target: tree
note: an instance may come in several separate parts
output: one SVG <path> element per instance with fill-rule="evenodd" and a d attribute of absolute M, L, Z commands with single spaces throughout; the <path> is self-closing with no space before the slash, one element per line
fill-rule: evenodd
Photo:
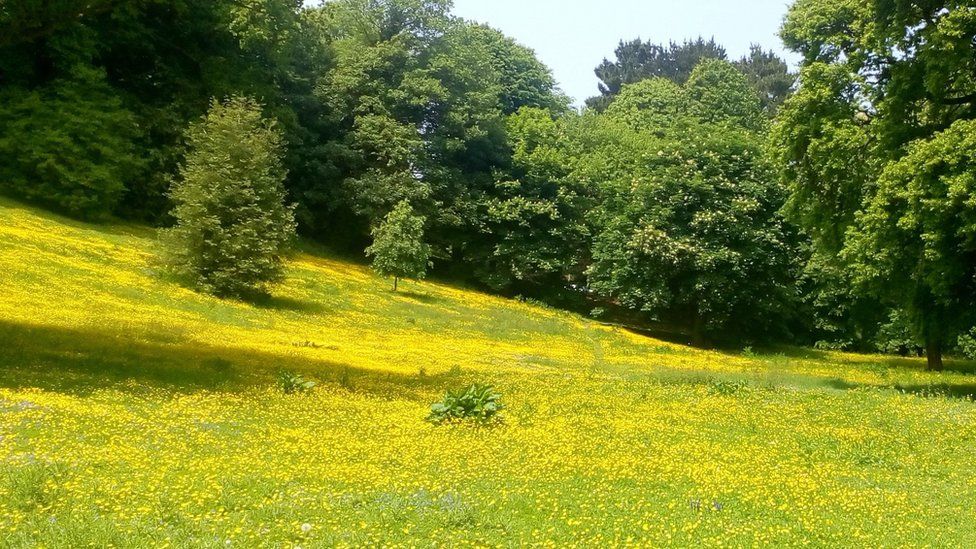
<path fill-rule="evenodd" d="M 778 214 L 784 199 L 781 187 L 776 184 L 763 145 L 765 126 L 759 100 L 742 75 L 724 61 L 703 61 L 682 87 L 660 78 L 625 87 L 604 116 L 623 125 L 616 133 L 634 132 L 630 146 L 619 147 L 612 154 L 633 156 L 621 179 L 603 191 L 589 275 L 592 288 L 654 318 L 685 320 L 696 343 L 702 344 L 709 335 L 768 336 L 786 318 L 796 290 L 791 232 Z"/>
<path fill-rule="evenodd" d="M 756 91 L 750 86 L 748 81 L 730 62 L 705 59 L 694 68 L 685 85 L 689 111 L 695 118 L 707 124 L 726 124 L 752 132 L 762 133 L 767 129 L 768 122 L 762 111 L 762 103 Z"/>
<path fill-rule="evenodd" d="M 338 159 L 338 191 L 335 202 L 354 217 L 328 233 L 331 239 L 341 235 L 352 246 L 367 243 L 370 228 L 378 224 L 397 204 L 406 199 L 426 221 L 426 236 L 440 261 L 458 267 L 454 274 L 465 278 L 480 277 L 475 271 L 486 265 L 471 263 L 472 257 L 484 258 L 488 204 L 507 192 L 498 183 L 512 180 L 512 153 L 506 135 L 506 116 L 523 107 L 549 108 L 555 112 L 567 111 L 565 98 L 558 94 L 550 71 L 528 50 L 493 29 L 450 17 L 448 2 L 401 0 L 366 2 L 362 0 L 339 0 L 323 5 L 334 64 L 318 81 L 317 92 L 339 134 L 331 143 Z"/>
<path fill-rule="evenodd" d="M 382 222 L 372 232 L 374 242 L 366 250 L 367 257 L 372 257 L 372 269 L 381 275 L 394 278 L 393 292 L 397 291 L 399 278 L 424 279 L 429 263 L 430 247 L 423 242 L 425 217 L 414 215 L 412 206 L 405 200 L 399 203 Z"/>
<path fill-rule="evenodd" d="M 849 236 L 844 256 L 854 268 L 854 281 L 870 292 L 906 309 L 924 340 L 930 369 L 942 370 L 942 349 L 970 327 L 976 317 L 976 173 L 976 121 L 961 120 L 929 139 L 913 142 L 905 156 L 887 165 L 877 182 L 877 189 L 858 216 Z"/>
<path fill-rule="evenodd" d="M 644 132 L 660 137 L 673 136 L 682 132 L 680 126 L 691 120 L 689 116 L 689 99 L 685 88 L 665 78 L 652 78 L 627 85 L 605 111 L 610 118 L 625 123 L 635 131 Z"/>
<path fill-rule="evenodd" d="M 822 257 L 831 257 L 838 270 L 850 271 L 849 302 L 866 295 L 891 308 L 903 308 L 915 322 L 918 337 L 925 338 L 930 368 L 941 368 L 942 343 L 959 335 L 954 309 L 969 302 L 954 271 L 940 272 L 959 261 L 972 260 L 967 246 L 944 247 L 951 225 L 938 225 L 941 214 L 959 208 L 958 199 L 943 189 L 967 160 L 948 154 L 944 142 L 964 143 L 967 126 L 958 124 L 976 118 L 976 54 L 976 14 L 967 3 L 949 0 L 924 3 L 881 0 L 875 2 L 800 0 L 791 8 L 781 34 L 786 44 L 804 57 L 799 89 L 784 105 L 776 132 L 782 178 L 792 191 L 787 212 L 811 238 L 814 251 Z M 878 276 L 891 276 L 891 282 L 881 283 Z"/>
<path fill-rule="evenodd" d="M 284 183 L 286 172 L 282 165 L 284 147 L 282 135 L 275 122 L 262 117 L 261 105 L 252 99 L 236 96 L 224 102 L 213 101 L 207 115 L 187 130 L 187 154 L 171 193 L 175 206 L 172 213 L 177 225 L 163 234 L 168 242 L 169 262 L 176 272 L 188 278 L 195 286 L 219 296 L 250 297 L 283 278 L 282 256 L 295 234 L 293 207 L 284 205 Z"/>
<path fill-rule="evenodd" d="M 491 60 L 491 64 L 498 75 L 500 86 L 500 98 L 503 112 L 507 115 L 513 114 L 525 107 L 548 109 L 557 115 L 567 112 L 570 99 L 558 91 L 556 83 L 551 70 L 535 56 L 534 51 L 521 45 L 497 30 L 484 25 L 474 24 L 465 26 L 472 42 L 483 44 Z"/>
<path fill-rule="evenodd" d="M 121 100 L 106 82 L 102 71 L 78 64 L 68 77 L 56 80 L 43 89 L 24 94 L 19 90 L 0 91 L 0 158 L 0 190 L 47 205 L 74 216 L 91 219 L 102 219 L 114 212 L 129 182 L 141 172 L 142 162 L 134 144 L 139 129 L 134 115 L 123 107 Z"/>
<path fill-rule="evenodd" d="M 595 238 L 590 278 L 592 287 L 634 309 L 645 311 L 657 318 L 685 319 L 696 344 L 703 344 L 709 335 L 768 336 L 776 327 L 776 322 L 785 316 L 794 288 L 788 233 L 776 212 L 782 200 L 761 155 L 761 144 L 753 135 L 717 128 L 709 128 L 696 135 L 695 141 L 657 143 L 655 157 L 646 173 L 640 175 L 619 201 L 624 207 L 611 212 L 610 220 Z"/>
<path fill-rule="evenodd" d="M 786 62 L 772 51 L 765 51 L 758 45 L 752 44 L 748 55 L 744 56 L 734 64 L 747 78 L 751 86 L 758 92 L 764 112 L 771 118 L 775 116 L 785 99 L 789 96 L 796 81 L 796 75 L 791 73 Z"/>
<path fill-rule="evenodd" d="M 877 176 L 879 161 L 871 152 L 872 140 L 856 83 L 858 77 L 842 66 L 813 63 L 801 69 L 801 85 L 779 111 L 772 130 L 770 146 L 781 181 L 787 186 L 788 196 L 784 211 L 792 223 L 802 228 L 808 240 L 804 271 L 804 299 L 810 310 L 811 328 L 819 346 L 875 351 L 872 341 L 879 327 L 891 314 L 877 298 L 853 292 L 852 271 L 840 258 L 846 235 L 871 183 Z"/>
<path fill-rule="evenodd" d="M 61 181 L 91 180 L 90 163 L 102 164 L 107 174 L 131 155 L 141 160 L 113 182 L 122 189 L 112 193 L 110 212 L 131 219 L 163 223 L 170 207 L 166 193 L 182 154 L 184 128 L 207 110 L 211 98 L 239 94 L 263 98 L 269 113 L 279 119 L 289 141 L 289 187 L 301 188 L 310 179 L 328 179 L 331 166 L 325 154 L 315 145 L 332 129 L 322 124 L 311 98 L 310 74 L 322 68 L 329 51 L 302 27 L 300 0 L 215 0 L 201 3 L 181 0 L 96 0 L 83 2 L 8 0 L 0 3 L 0 88 L 4 93 L 3 104 L 25 106 L 40 99 L 45 104 L 29 133 L 53 139 L 53 134 L 70 135 L 71 144 L 61 150 Z M 68 122 L 53 132 L 37 127 L 56 112 Z M 102 194 L 93 189 L 80 191 L 93 200 L 102 200 Z M 52 187 L 38 184 L 33 194 L 50 194 Z M 110 155 L 91 152 L 99 147 L 115 151 Z M 88 148 L 85 157 L 74 156 L 74 150 Z M 75 117 L 83 122 L 80 129 L 71 122 Z M 123 153 L 125 149 L 139 151 L 137 155 Z"/>
<path fill-rule="evenodd" d="M 664 78 L 680 85 L 685 83 L 696 65 L 706 59 L 726 60 L 727 56 L 725 49 L 712 39 L 707 41 L 700 37 L 696 40 L 687 40 L 682 43 L 670 42 L 667 46 L 637 39 L 626 42 L 621 41 L 615 51 L 615 61 L 605 60 L 593 71 L 601 81 L 599 88 L 601 95 L 588 100 L 587 105 L 601 111 L 607 107 L 615 96 L 619 94 L 625 85 L 656 77 Z"/>
<path fill-rule="evenodd" d="M 682 86 L 691 76 L 693 70 L 703 61 L 724 61 L 728 59 L 725 49 L 713 40 L 696 39 L 678 43 L 672 42 L 666 46 L 638 40 L 626 42 L 621 41 L 615 52 L 616 61 L 605 60 L 594 70 L 600 81 L 600 95 L 587 100 L 587 105 L 599 111 L 605 110 L 627 85 L 632 85 L 646 79 L 663 78 Z M 750 53 L 734 63 L 734 67 L 746 76 L 750 87 L 758 94 L 764 111 L 769 119 L 775 114 L 778 107 L 791 91 L 795 78 L 789 71 L 788 64 L 772 51 L 766 51 L 754 44 L 750 49 Z"/>
<path fill-rule="evenodd" d="M 594 203 L 594 192 L 572 173 L 576 156 L 568 149 L 568 126 L 576 117 L 554 118 L 552 111 L 526 107 L 508 119 L 508 136 L 513 149 L 512 167 L 506 179 L 499 179 L 491 194 L 486 195 L 481 205 L 482 231 L 477 244 L 470 245 L 468 257 L 476 264 L 475 276 L 492 289 L 529 294 L 544 287 L 551 292 L 561 290 L 567 278 L 582 279 L 585 258 L 589 251 L 590 230 L 585 218 Z"/>

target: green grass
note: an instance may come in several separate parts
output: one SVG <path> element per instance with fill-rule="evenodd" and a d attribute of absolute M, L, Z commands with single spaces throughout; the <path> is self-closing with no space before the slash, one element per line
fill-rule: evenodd
<path fill-rule="evenodd" d="M 179 287 L 155 272 L 155 234 L 145 227 L 85 225 L 0 199 L 0 545 L 14 547 L 268 546 L 590 545 L 975 546 L 973 503 L 976 499 L 976 381 L 973 364 L 950 360 L 948 373 L 927 373 L 921 360 L 789 349 L 766 354 L 707 352 L 660 341 L 570 315 L 440 284 L 408 282 L 399 294 L 360 265 L 306 252 L 291 260 L 288 279 L 269 301 L 250 303 L 217 300 Z M 435 426 L 423 420 L 444 391 L 476 382 L 493 384 L 503 395 L 505 423 L 497 427 Z M 309 395 L 284 395 L 274 383 L 281 370 L 296 372 L 318 384 Z"/>

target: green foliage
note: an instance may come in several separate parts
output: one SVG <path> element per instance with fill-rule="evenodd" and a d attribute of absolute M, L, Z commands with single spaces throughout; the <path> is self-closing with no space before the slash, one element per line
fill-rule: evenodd
<path fill-rule="evenodd" d="M 799 261 L 806 261 L 800 279 L 802 301 L 799 313 L 807 318 L 804 328 L 819 348 L 869 352 L 877 351 L 878 331 L 889 319 L 890 311 L 879 303 L 877 299 L 851 291 L 853 274 L 836 255 L 818 252 L 811 253 L 809 244 L 805 244 Z"/>
<path fill-rule="evenodd" d="M 131 156 L 141 161 L 114 183 L 125 190 L 112 200 L 111 211 L 125 217 L 163 223 L 170 205 L 165 194 L 181 157 L 183 132 L 187 124 L 205 112 L 212 97 L 224 97 L 236 93 L 261 98 L 281 122 L 289 143 L 286 165 L 291 169 L 289 185 L 303 192 L 311 179 L 329 178 L 335 172 L 331 155 L 318 144 L 333 132 L 312 99 L 311 80 L 323 68 L 330 53 L 304 23 L 302 3 L 295 0 L 216 0 L 205 2 L 166 0 L 120 2 L 99 0 L 88 2 L 9 0 L 0 9 L 0 69 L 5 105 L 31 101 L 37 94 L 47 103 L 42 113 L 34 116 L 38 121 L 55 114 L 68 122 L 59 132 L 70 136 L 77 147 L 102 150 L 112 145 L 114 161 L 96 161 L 107 169 Z M 61 82 L 79 82 L 78 73 L 99 74 L 97 88 L 86 77 L 79 80 L 86 85 L 52 108 L 52 96 L 63 94 Z M 75 162 L 64 167 L 63 179 L 89 181 L 88 170 Z M 85 132 L 75 129 L 74 118 L 93 122 Z M 128 120 L 118 123 L 119 104 Z M 52 133 L 40 128 L 39 136 Z"/>
<path fill-rule="evenodd" d="M 920 356 L 924 350 L 924 344 L 917 336 L 910 318 L 901 310 L 891 310 L 887 321 L 881 325 L 875 338 L 875 347 L 877 351 L 887 354 L 906 356 Z"/>
<path fill-rule="evenodd" d="M 569 98 L 558 93 L 555 80 L 550 69 L 538 59 L 533 51 L 519 44 L 496 29 L 483 25 L 473 25 L 466 28 L 470 41 L 483 46 L 490 59 L 491 64 L 499 79 L 502 111 L 506 114 L 513 114 L 524 108 L 547 109 L 555 113 L 565 113 L 568 108 Z"/>
<path fill-rule="evenodd" d="M 501 396 L 491 385 L 474 384 L 465 388 L 448 391 L 441 401 L 434 403 L 431 407 L 431 411 L 427 419 L 431 422 L 436 424 L 453 423 L 465 421 L 471 421 L 482 425 L 501 422 L 501 417 L 499 413 L 504 409 L 504 405 L 500 402 Z"/>
<path fill-rule="evenodd" d="M 577 178 L 571 176 L 572 159 L 565 147 L 566 120 L 553 118 L 551 111 L 525 107 L 508 119 L 508 136 L 513 149 L 510 177 L 496 182 L 490 193 L 480 200 L 483 223 L 479 240 L 484 245 L 469 244 L 466 256 L 478 265 L 475 275 L 490 287 L 500 290 L 525 287 L 530 285 L 560 287 L 560 280 L 569 277 L 579 278 L 590 238 L 590 231 L 584 215 L 593 205 L 594 193 Z"/>
<path fill-rule="evenodd" d="M 783 202 L 782 190 L 775 184 L 758 130 L 764 127 L 758 99 L 746 87 L 744 77 L 723 61 L 709 61 L 694 70 L 685 88 L 659 79 L 628 86 L 604 115 L 617 124 L 616 134 L 633 133 L 626 148 L 616 146 L 606 154 L 631 158 L 604 189 L 589 273 L 592 288 L 631 308 L 645 311 L 657 318 L 676 319 L 690 326 L 697 340 L 707 333 L 768 333 L 785 315 L 794 295 L 792 237 L 777 213 Z"/>
<path fill-rule="evenodd" d="M 905 308 L 928 343 L 944 344 L 971 325 L 976 307 L 976 121 L 958 121 L 945 131 L 911 144 L 905 157 L 886 165 L 873 194 L 857 217 L 856 225 L 850 232 L 843 256 L 853 268 L 854 280 L 863 290 Z"/>
<path fill-rule="evenodd" d="M 27 93 L 15 88 L 0 91 L 0 190 L 10 194 L 45 204 L 72 215 L 85 218 L 104 218 L 115 210 L 129 182 L 140 170 L 142 163 L 133 141 L 139 131 L 135 117 L 124 108 L 118 96 L 107 83 L 103 71 L 79 65 L 66 78 L 55 80 L 43 88 Z"/>
<path fill-rule="evenodd" d="M 727 56 L 725 49 L 712 39 L 707 41 L 700 38 L 679 43 L 671 42 L 666 46 L 638 39 L 626 42 L 621 41 L 615 51 L 615 61 L 605 60 L 594 70 L 601 83 L 599 87 L 601 95 L 587 100 L 588 106 L 603 111 L 627 84 L 633 84 L 649 78 L 663 78 L 680 85 L 685 83 L 693 70 L 702 60 L 711 59 L 725 60 Z"/>
<path fill-rule="evenodd" d="M 764 51 L 759 45 L 751 45 L 750 53 L 734 63 L 737 68 L 745 75 L 751 87 L 758 92 L 763 111 L 771 118 L 776 115 L 781 105 L 791 93 L 796 80 L 796 75 L 791 73 L 788 66 L 784 60 L 771 51 Z"/>
<path fill-rule="evenodd" d="M 266 290 L 268 285 L 283 279 L 282 255 L 294 237 L 295 224 L 291 207 L 284 204 L 284 170 L 281 159 L 283 152 L 282 134 L 273 121 L 263 118 L 260 104 L 248 98 L 234 97 L 223 103 L 214 101 L 207 115 L 187 131 L 188 152 L 172 191 L 176 226 L 166 232 L 170 263 L 176 272 L 186 277 L 197 287 L 221 296 L 246 297 Z"/>
<path fill-rule="evenodd" d="M 731 396 L 738 394 L 750 386 L 746 382 L 739 380 L 717 380 L 710 383 L 708 389 L 712 395 Z"/>
<path fill-rule="evenodd" d="M 964 148 L 971 145 L 972 119 L 976 111 L 976 85 L 972 45 L 976 37 L 976 15 L 969 6 L 955 2 L 931 2 L 922 7 L 913 3 L 884 0 L 876 2 L 801 0 L 792 7 L 782 30 L 783 41 L 805 57 L 798 93 L 786 103 L 776 133 L 783 179 L 791 189 L 788 212 L 812 238 L 815 261 L 850 272 L 849 302 L 867 297 L 885 306 L 904 310 L 915 327 L 915 335 L 925 340 L 931 368 L 941 368 L 941 347 L 952 340 L 971 318 L 973 249 L 966 193 L 972 193 L 966 172 L 972 163 Z"/>
<path fill-rule="evenodd" d="M 366 251 L 366 255 L 372 258 L 372 269 L 380 275 L 394 278 L 394 292 L 397 288 L 398 278 L 410 278 L 421 279 L 425 277 L 429 265 L 430 247 L 423 242 L 425 217 L 415 215 L 408 201 L 402 201 L 393 210 L 373 231 L 374 242 Z"/>
<path fill-rule="evenodd" d="M 276 379 L 276 386 L 285 394 L 305 394 L 310 392 L 318 385 L 313 381 L 293 372 L 287 371 L 280 371 Z"/>
<path fill-rule="evenodd" d="M 855 89 L 859 79 L 845 67 L 815 63 L 801 69 L 802 84 L 781 110 L 773 130 L 771 139 L 781 178 L 789 187 L 790 197 L 785 210 L 792 220 L 807 230 L 817 252 L 832 256 L 842 247 L 846 230 L 853 222 L 855 213 L 863 200 L 868 185 L 877 175 L 877 161 L 872 158 L 871 139 L 866 125 L 867 115 L 861 110 L 860 101 Z"/>
<path fill-rule="evenodd" d="M 616 60 L 612 62 L 606 59 L 594 70 L 601 83 L 599 87 L 601 95 L 587 100 L 587 105 L 601 112 L 612 104 L 627 86 L 637 84 L 645 80 L 659 78 L 670 81 L 680 86 L 687 82 L 695 68 L 707 61 L 724 61 L 728 59 L 725 49 L 713 40 L 696 39 L 679 43 L 671 42 L 666 46 L 635 40 L 627 42 L 621 41 L 615 52 Z M 753 45 L 748 55 L 735 62 L 734 66 L 747 78 L 747 83 L 759 97 L 763 111 L 771 117 L 789 94 L 795 79 L 785 62 L 774 53 L 764 51 L 758 46 Z"/>
<path fill-rule="evenodd" d="M 753 131 L 763 131 L 767 125 L 759 98 L 746 79 L 732 64 L 721 60 L 705 60 L 692 70 L 684 87 L 662 78 L 652 78 L 625 86 L 619 95 L 607 109 L 608 115 L 626 122 L 638 131 L 654 133 L 659 136 L 679 137 L 690 130 L 686 127 L 690 120 L 708 124 L 725 124 Z"/>
<path fill-rule="evenodd" d="M 958 347 L 963 356 L 971 360 L 976 360 L 976 327 L 967 333 L 960 335 L 957 342 Z"/>
<path fill-rule="evenodd" d="M 523 107 L 547 108 L 563 112 L 568 101 L 557 94 L 551 72 L 528 50 L 493 29 L 450 17 L 448 2 L 393 0 L 374 2 L 339 0 L 322 6 L 323 28 L 334 54 L 332 66 L 318 79 L 316 92 L 334 126 L 342 130 L 330 145 L 338 154 L 338 181 L 320 184 L 338 185 L 335 203 L 355 217 L 336 230 L 349 234 L 349 241 L 368 238 L 368 228 L 377 224 L 396 204 L 406 200 L 427 217 L 429 239 L 442 256 L 457 260 L 470 259 L 469 244 L 481 249 L 487 205 L 497 194 L 496 181 L 506 181 L 512 153 L 507 149 L 505 117 Z"/>
<path fill-rule="evenodd" d="M 763 131 L 767 124 L 758 93 L 750 86 L 746 77 L 731 64 L 721 60 L 705 60 L 694 68 L 685 86 L 690 114 L 705 123 L 723 123 L 755 132 Z"/>
<path fill-rule="evenodd" d="M 636 131 L 651 133 L 659 137 L 682 133 L 682 127 L 688 118 L 689 100 L 685 88 L 669 80 L 662 78 L 651 78 L 626 86 L 606 110 L 606 114 L 616 120 L 624 122 Z"/>

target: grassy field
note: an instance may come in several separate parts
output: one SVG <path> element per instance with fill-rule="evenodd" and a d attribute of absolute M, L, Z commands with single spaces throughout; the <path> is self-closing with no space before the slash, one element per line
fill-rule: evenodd
<path fill-rule="evenodd" d="M 951 373 L 927 373 L 921 361 L 799 350 L 757 355 L 699 351 L 607 327 L 576 316 L 433 283 L 407 283 L 399 294 L 362 266 L 305 254 L 290 262 L 288 280 L 272 299 L 259 303 L 228 302 L 202 296 L 160 279 L 154 270 L 155 236 L 143 227 L 85 225 L 0 200 L 0 545 L 13 547 L 294 546 L 630 545 L 976 547 L 976 377 L 971 364 L 950 363 Z M 475 382 L 493 383 L 505 397 L 505 423 L 499 427 L 435 426 L 424 421 L 429 407 L 445 390 Z M 310 395 L 284 395 L 273 382 L 280 369 L 296 371 L 319 382 Z"/>

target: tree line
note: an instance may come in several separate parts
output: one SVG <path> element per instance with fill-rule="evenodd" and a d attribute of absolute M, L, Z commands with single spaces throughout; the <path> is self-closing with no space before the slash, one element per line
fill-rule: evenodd
<path fill-rule="evenodd" d="M 574 109 L 536 54 L 493 28 L 452 17 L 450 0 L 334 0 L 312 8 L 297 0 L 98 0 L 87 2 L 12 0 L 0 7 L 0 191 L 82 218 L 122 217 L 164 226 L 173 265 L 202 289 L 237 296 L 281 278 L 281 255 L 295 233 L 340 250 L 369 254 L 379 271 L 396 279 L 435 273 L 509 295 L 521 295 L 600 312 L 621 307 L 646 320 L 682 327 L 696 343 L 791 341 L 837 348 L 928 354 L 931 368 L 941 368 L 942 352 L 976 348 L 976 13 L 960 2 L 797 0 L 780 32 L 785 44 L 803 58 L 797 75 L 775 54 L 754 46 L 747 56 L 731 61 L 721 44 L 700 38 L 681 42 L 624 41 L 595 71 L 602 84 L 583 110 Z"/>

